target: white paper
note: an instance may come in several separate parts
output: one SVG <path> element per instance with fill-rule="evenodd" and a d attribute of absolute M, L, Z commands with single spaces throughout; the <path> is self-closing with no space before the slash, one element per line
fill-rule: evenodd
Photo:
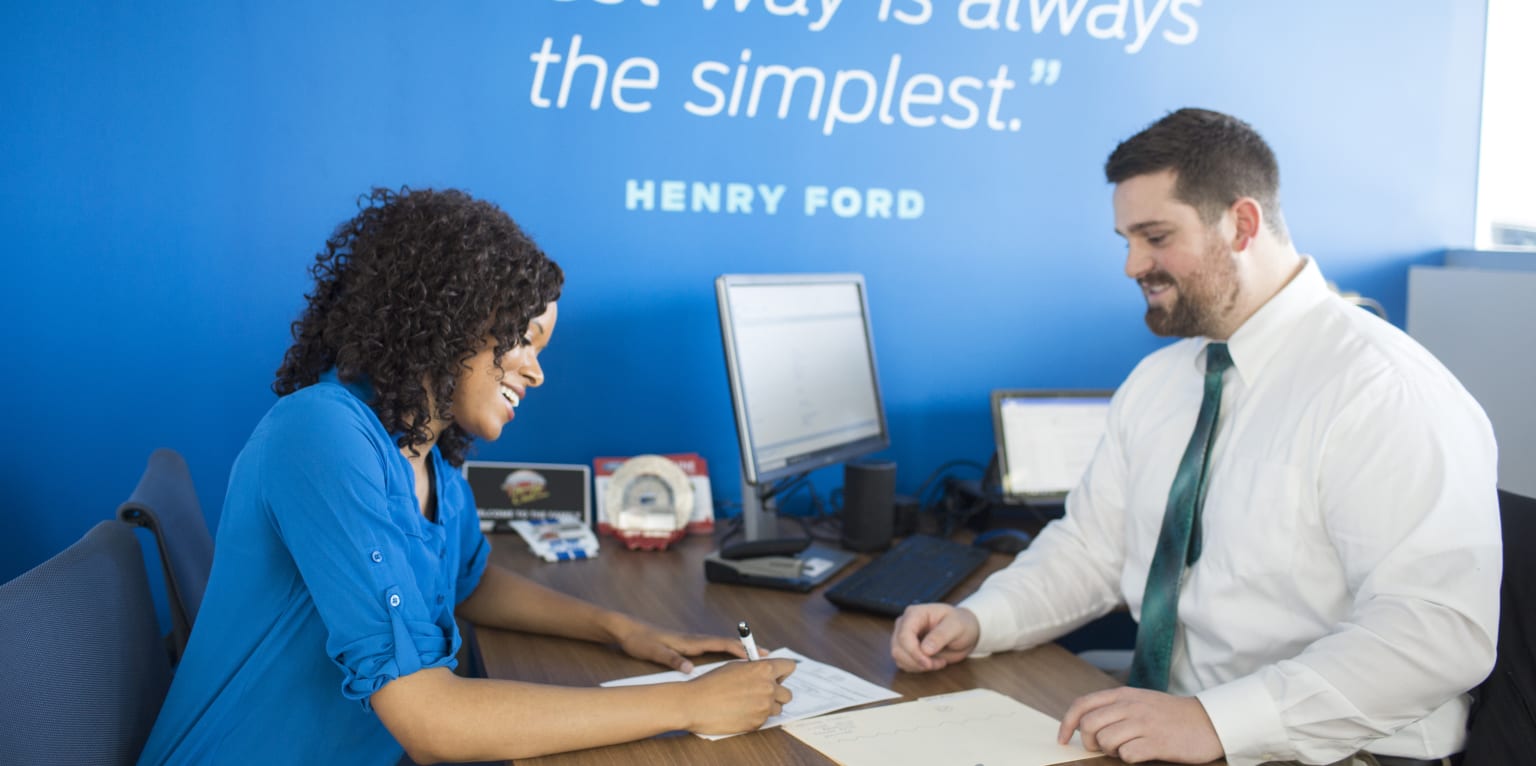
<path fill-rule="evenodd" d="M 769 653 L 768 657 L 797 660 L 797 669 L 783 683 L 794 694 L 791 702 L 784 706 L 780 714 L 769 718 L 760 729 L 766 729 L 846 708 L 878 701 L 901 698 L 899 694 L 864 680 L 846 671 L 808 658 L 785 647 Z M 640 685 L 686 681 L 708 672 L 729 662 L 739 662 L 743 660 L 731 660 L 695 667 L 692 674 L 670 671 L 609 681 L 601 685 L 605 687 Z M 736 735 L 701 735 L 705 739 L 716 740 Z"/>
<path fill-rule="evenodd" d="M 1043 766 L 1103 756 L 1085 750 L 1075 735 L 1072 744 L 1062 746 L 1055 741 L 1060 722 L 993 690 L 976 689 L 799 722 L 786 726 L 784 730 L 843 766 L 890 766 L 894 764 L 921 764 L 925 766 Z"/>

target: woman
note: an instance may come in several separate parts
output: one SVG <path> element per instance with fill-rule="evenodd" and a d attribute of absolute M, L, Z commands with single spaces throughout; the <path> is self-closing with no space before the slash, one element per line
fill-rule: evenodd
<path fill-rule="evenodd" d="M 754 729 L 790 699 L 781 681 L 794 667 L 785 660 L 730 664 L 688 683 L 611 689 L 567 688 L 459 677 L 451 672 L 460 642 L 454 614 L 479 624 L 615 644 L 632 656 L 689 672 L 689 657 L 708 652 L 744 653 L 735 639 L 675 633 L 552 591 L 489 563 L 468 485 L 456 470 L 473 438 L 497 439 L 529 391 L 545 381 L 538 358 L 554 332 L 562 273 L 503 211 L 458 191 L 374 191 L 328 241 L 312 270 L 316 282 L 273 387 L 281 397 L 258 425 L 233 466 L 210 580 L 199 620 L 140 763 L 395 763 L 403 748 L 418 762 L 520 758 L 632 740 L 671 730 L 723 733 Z"/>

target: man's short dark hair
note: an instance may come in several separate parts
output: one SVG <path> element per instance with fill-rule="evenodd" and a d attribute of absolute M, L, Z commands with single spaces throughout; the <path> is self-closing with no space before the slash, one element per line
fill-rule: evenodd
<path fill-rule="evenodd" d="M 1196 209 L 1207 226 L 1215 224 L 1232 203 L 1245 196 L 1258 200 L 1271 231 L 1282 240 L 1289 239 L 1279 206 L 1279 173 L 1276 158 L 1264 139 L 1247 123 L 1228 115 L 1204 109 L 1184 108 L 1169 114 L 1118 145 L 1105 163 L 1106 180 L 1115 185 L 1134 177 L 1171 170 L 1176 174 L 1175 197 Z"/>

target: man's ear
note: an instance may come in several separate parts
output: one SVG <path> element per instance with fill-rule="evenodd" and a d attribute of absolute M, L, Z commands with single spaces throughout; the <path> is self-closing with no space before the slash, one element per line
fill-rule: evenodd
<path fill-rule="evenodd" d="M 1229 209 L 1234 225 L 1234 233 L 1232 243 L 1233 249 L 1238 252 L 1246 251 L 1263 227 L 1263 211 L 1258 201 L 1250 197 L 1244 197 L 1237 200 Z"/>

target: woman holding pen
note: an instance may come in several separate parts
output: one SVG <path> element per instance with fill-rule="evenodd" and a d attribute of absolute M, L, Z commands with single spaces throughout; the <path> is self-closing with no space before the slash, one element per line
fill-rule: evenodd
<path fill-rule="evenodd" d="M 329 240 L 312 269 L 316 281 L 273 386 L 280 398 L 258 425 L 233 466 L 210 580 L 198 622 L 140 763 L 396 763 L 403 748 L 416 762 L 506 760 L 616 743 L 676 730 L 727 734 L 756 728 L 791 698 L 781 682 L 795 667 L 789 660 L 731 663 L 687 683 L 609 689 L 552 687 L 514 681 L 461 678 L 451 672 L 460 642 L 455 615 L 479 624 L 613 644 L 628 654 L 688 673 L 692 657 L 712 651 L 745 657 L 743 645 L 729 637 L 679 633 L 560 594 L 489 563 L 469 487 L 456 469 L 474 439 L 495 440 L 545 374 L 538 358 L 554 333 L 563 274 L 501 209 L 458 192 L 375 190 Z"/>

